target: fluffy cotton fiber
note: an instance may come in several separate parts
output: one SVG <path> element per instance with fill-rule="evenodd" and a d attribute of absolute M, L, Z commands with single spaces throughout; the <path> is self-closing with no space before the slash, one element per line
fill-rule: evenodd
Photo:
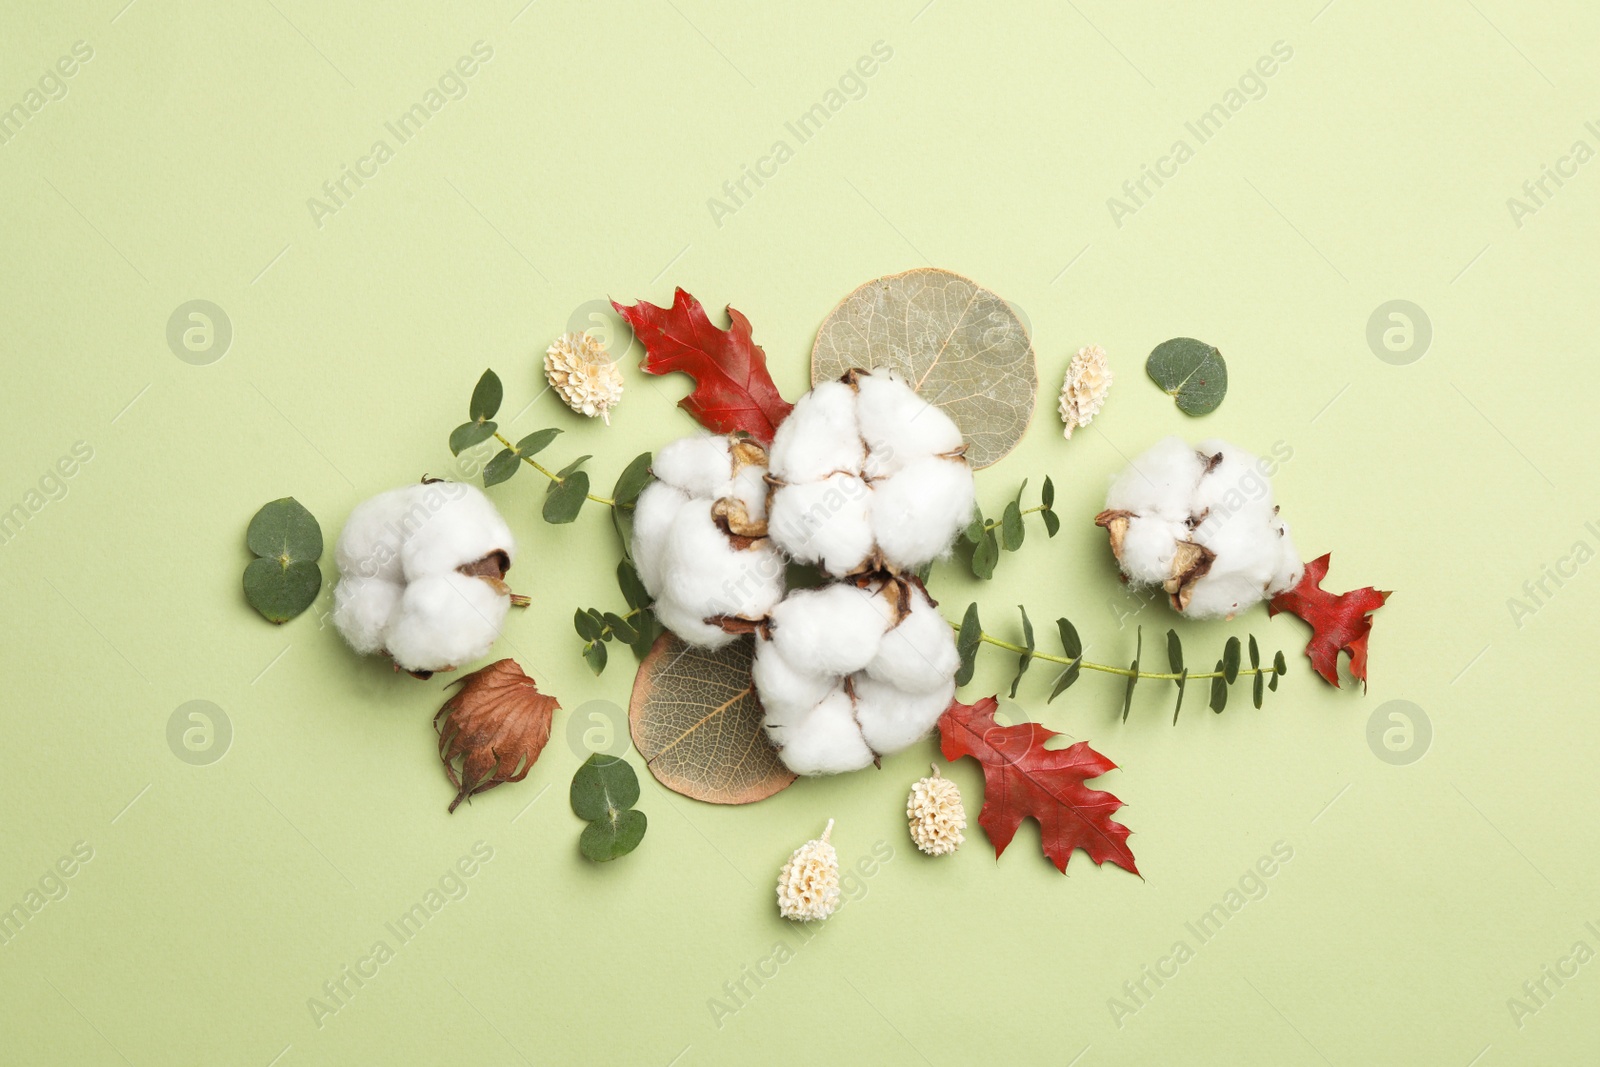
<path fill-rule="evenodd" d="M 1195 618 L 1229 617 L 1296 584 L 1304 572 L 1286 523 L 1278 516 L 1269 478 L 1276 465 L 1223 441 L 1211 439 L 1192 447 L 1177 437 L 1168 437 L 1140 456 L 1113 482 L 1097 524 L 1106 528 L 1123 573 L 1134 583 L 1162 585 L 1176 610 Z"/>
<path fill-rule="evenodd" d="M 944 412 L 921 398 L 896 372 L 852 371 L 839 381 L 821 383 L 801 399 L 778 429 L 771 449 L 772 513 L 768 531 L 778 546 L 794 560 L 815 564 L 835 578 L 874 570 L 913 571 L 946 552 L 973 512 L 974 486 L 960 430 Z"/>
<path fill-rule="evenodd" d="M 959 663 L 953 634 L 919 584 L 900 578 L 877 578 L 863 585 L 845 581 L 790 594 L 772 613 L 769 625 L 758 633 L 752 676 L 765 712 L 764 727 L 785 765 L 798 774 L 815 775 L 857 770 L 910 745 L 928 733 L 955 693 L 954 675 Z"/>
<path fill-rule="evenodd" d="M 387 652 L 398 666 L 413 672 L 445 671 L 485 655 L 496 639 L 510 603 L 509 592 L 501 578 L 516 554 L 510 530 L 491 502 L 475 486 L 435 481 L 387 491 L 357 506 L 346 523 L 334 548 L 341 579 L 335 589 L 334 625 L 359 654 Z"/>
<path fill-rule="evenodd" d="M 654 612 L 661 623 L 691 645 L 714 648 L 731 642 L 736 636 L 722 625 L 731 621 L 754 622 L 765 618 L 783 597 L 785 561 L 767 536 L 766 454 L 754 443 L 722 436 L 696 435 L 664 445 L 651 463 L 656 479 L 640 496 L 635 511 L 631 554 L 641 580 L 654 598 Z"/>

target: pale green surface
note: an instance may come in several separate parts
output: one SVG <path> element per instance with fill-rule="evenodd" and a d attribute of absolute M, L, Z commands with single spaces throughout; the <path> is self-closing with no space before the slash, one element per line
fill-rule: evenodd
<path fill-rule="evenodd" d="M 6 509 L 80 439 L 94 457 L 0 552 L 6 624 L 0 904 L 10 905 L 79 840 L 95 855 L 0 954 L 6 1063 L 1001 1063 L 1546 1064 L 1594 1061 L 1600 964 L 1591 962 L 1518 1030 L 1506 1001 L 1598 925 L 1592 563 L 1518 630 L 1505 602 L 1579 541 L 1600 543 L 1591 355 L 1599 170 L 1591 163 L 1519 230 L 1504 201 L 1582 137 L 1600 91 L 1591 49 L 1600 17 L 1586 4 L 1267 2 L 1141 13 L 1122 5 L 849 4 L 564 3 L 389 4 L 359 11 L 296 0 L 231 4 L 33 4 L 4 2 L 0 107 L 81 38 L 95 56 L 0 153 L 6 384 L 0 426 Z M 1047 709 L 1048 670 L 1030 673 L 1019 709 L 1108 753 L 1145 880 L 1075 857 L 1065 879 L 1043 860 L 1031 825 L 997 864 L 975 824 L 962 851 L 935 862 L 909 846 L 901 806 L 934 746 L 743 809 L 708 808 L 643 783 L 650 833 L 637 853 L 601 868 L 579 860 L 565 713 L 533 774 L 450 815 L 429 721 L 442 689 L 355 659 L 312 612 L 277 630 L 243 603 L 244 526 L 261 503 L 292 493 L 321 519 L 327 538 L 366 494 L 452 468 L 445 442 L 485 364 L 506 378 L 508 417 L 540 393 L 535 354 L 592 298 L 670 300 L 673 284 L 747 313 L 787 395 L 801 392 L 813 330 L 840 297 L 870 277 L 931 262 L 970 275 L 1023 308 L 1035 333 L 1042 382 L 1033 430 L 1021 450 L 980 477 L 981 501 L 994 514 L 1022 478 L 1054 474 L 1065 530 L 1047 543 L 1039 526 L 978 593 L 994 625 L 1025 599 L 1038 626 L 1068 612 L 1096 655 L 1124 662 L 1134 638 L 1094 514 L 1121 459 L 1171 431 L 1295 449 L 1276 488 L 1305 553 L 1335 552 L 1330 586 L 1398 589 L 1378 619 L 1370 694 L 1327 689 L 1299 656 L 1304 627 L 1258 610 L 1233 625 L 1184 626 L 1192 663 L 1247 629 L 1291 655 L 1292 675 L 1265 709 L 1208 714 L 1195 695 L 1174 729 L 1167 687 L 1143 689 L 1122 726 L 1119 681 L 1091 676 Z M 596 681 L 579 660 L 571 609 L 617 605 L 614 540 L 600 508 L 559 529 L 537 519 L 541 482 L 531 470 L 495 490 L 522 544 L 513 582 L 537 598 L 500 644 L 569 708 L 629 694 L 627 651 Z M 719 1029 L 707 1001 L 794 934 L 774 913 L 777 867 L 830 817 L 845 860 L 893 849 L 866 889 Z M 634 454 L 691 428 L 671 404 L 685 383 L 642 379 L 634 351 L 615 425 L 582 424 L 544 395 L 510 429 L 564 426 L 551 461 L 590 452 L 600 492 Z M 494 59 L 320 231 L 304 202 L 479 39 Z M 1104 202 L 1280 39 L 1294 59 L 1120 229 Z M 494 860 L 320 1030 L 306 1003 L 480 839 Z M 894 58 L 741 209 L 715 226 L 705 204 L 880 39 Z M 1142 373 L 1149 348 L 1179 334 L 1219 345 L 1233 384 L 1217 413 L 1191 422 Z M 1094 428 L 1063 444 L 1053 396 L 1071 351 L 1093 341 L 1111 351 L 1119 381 Z M 1436 335 L 1422 362 L 1391 367 L 1366 347 L 1368 314 L 1394 297 L 1425 307 Z M 179 362 L 164 340 L 171 310 L 198 297 L 227 309 L 233 348 L 210 367 Z M 1368 750 L 1368 715 L 1396 697 L 1424 707 L 1436 734 L 1420 763 L 1391 767 Z M 168 750 L 167 718 L 195 698 L 226 709 L 235 737 L 220 763 L 191 767 Z M 1185 929 L 1281 839 L 1295 856 L 1209 945 Z M 1183 937 L 1197 955 L 1119 1030 L 1106 1001 Z M 969 697 L 1007 683 L 1013 657 L 990 650 Z M 945 567 L 932 585 L 955 615 L 976 590 Z M 1169 613 L 1145 610 L 1147 658 L 1161 661 Z M 980 774 L 967 760 L 951 769 L 976 820 Z"/>

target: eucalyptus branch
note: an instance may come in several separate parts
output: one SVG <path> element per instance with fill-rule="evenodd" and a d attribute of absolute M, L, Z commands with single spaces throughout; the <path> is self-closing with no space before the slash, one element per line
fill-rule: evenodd
<path fill-rule="evenodd" d="M 1033 627 L 1025 608 L 1020 607 L 1023 643 L 1008 641 L 982 630 L 977 603 L 970 604 L 960 623 L 949 622 L 956 631 L 960 665 L 955 677 L 958 686 L 967 684 L 974 674 L 977 649 L 984 643 L 1018 654 L 1019 660 L 1009 693 L 1014 699 L 1023 676 L 1035 659 L 1062 666 L 1046 702 L 1052 701 L 1076 681 L 1084 669 L 1125 678 L 1122 718 L 1129 714 L 1135 685 L 1142 680 L 1174 682 L 1178 690 L 1174 714 L 1175 723 L 1187 684 L 1192 680 L 1210 682 L 1210 708 L 1220 714 L 1227 702 L 1229 687 L 1242 676 L 1252 676 L 1252 702 L 1260 709 L 1267 689 L 1275 690 L 1288 667 L 1282 651 L 1277 652 L 1270 666 L 1263 666 L 1255 636 L 1248 636 L 1249 667 L 1242 666 L 1243 647 L 1238 637 L 1230 637 L 1214 670 L 1192 672 L 1185 667 L 1181 640 L 1175 630 L 1167 631 L 1167 649 L 1170 671 L 1142 670 L 1142 627 L 1137 631 L 1135 656 L 1127 668 L 1084 660 L 1082 641 L 1072 623 L 1064 617 L 1056 620 L 1063 655 L 1038 651 Z"/>
<path fill-rule="evenodd" d="M 565 485 L 569 476 L 563 476 L 551 471 L 530 456 L 518 453 L 518 457 L 558 485 Z M 585 492 L 587 499 L 609 507 L 617 507 L 618 503 L 614 499 Z M 517 446 L 507 438 L 496 430 L 492 436 L 513 453 L 517 453 Z"/>
<path fill-rule="evenodd" d="M 1040 505 L 1024 509 L 1020 503 L 1028 481 L 1024 479 L 1014 499 L 1006 504 L 999 519 L 986 520 L 979 509 L 975 509 L 973 519 L 960 536 L 970 546 L 969 565 L 974 576 L 981 579 L 991 578 L 1002 551 L 1014 551 L 1022 547 L 1026 534 L 1025 515 L 1041 514 L 1048 536 L 1054 537 L 1060 528 L 1060 519 L 1053 510 L 1054 488 L 1050 477 L 1043 480 Z"/>

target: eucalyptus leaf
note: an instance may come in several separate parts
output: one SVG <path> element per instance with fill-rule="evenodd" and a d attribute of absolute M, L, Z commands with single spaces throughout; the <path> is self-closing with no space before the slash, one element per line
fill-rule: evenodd
<path fill-rule="evenodd" d="M 645 610 L 635 617 L 634 626 L 638 636 L 630 645 L 636 657 L 642 662 L 650 652 L 655 640 L 665 631 L 651 611 Z"/>
<path fill-rule="evenodd" d="M 1020 655 L 1018 668 L 1010 689 L 1010 697 L 1015 699 L 1022 676 L 1027 670 L 1033 658 L 1035 650 L 1035 639 L 1033 627 L 1024 606 L 1019 605 L 1019 609 L 1022 619 L 1025 652 Z"/>
<path fill-rule="evenodd" d="M 1238 637 L 1230 637 L 1226 643 L 1221 668 L 1224 673 L 1224 679 L 1229 686 L 1236 681 L 1241 664 L 1241 646 Z"/>
<path fill-rule="evenodd" d="M 1049 476 L 1045 476 L 1041 491 L 1041 502 L 1047 511 L 1053 507 L 1054 499 L 1054 488 L 1052 480 Z"/>
<path fill-rule="evenodd" d="M 636 609 L 644 607 L 652 601 L 648 591 L 644 586 L 633 565 L 626 560 L 618 563 L 617 574 L 619 587 L 629 608 Z"/>
<path fill-rule="evenodd" d="M 1122 721 L 1126 723 L 1131 707 L 1131 703 L 1135 687 L 1139 679 L 1140 662 L 1142 657 L 1142 627 L 1138 627 L 1136 631 L 1136 653 L 1131 665 L 1125 688 L 1122 715 Z"/>
<path fill-rule="evenodd" d="M 993 529 L 988 529 L 973 550 L 971 562 L 971 568 L 975 577 L 986 580 L 992 578 L 1001 551 L 998 537 Z"/>
<path fill-rule="evenodd" d="M 294 560 L 284 563 L 276 558 L 255 558 L 246 568 L 243 578 L 245 596 L 250 605 L 270 622 L 281 624 L 303 612 L 314 602 L 321 587 L 322 575 L 317 563 L 307 560 Z"/>
<path fill-rule="evenodd" d="M 547 428 L 530 433 L 516 443 L 515 450 L 519 456 L 531 456 L 543 450 L 562 432 L 559 428 Z"/>
<path fill-rule="evenodd" d="M 1052 702 L 1058 696 L 1077 681 L 1080 675 L 1082 659 L 1081 655 L 1074 658 L 1071 664 L 1067 666 L 1057 678 L 1047 699 L 1047 703 Z"/>
<path fill-rule="evenodd" d="M 1029 334 L 1019 316 L 1002 298 L 959 275 L 935 268 L 922 268 L 873 280 L 853 291 L 829 315 L 819 328 L 812 355 L 811 383 L 836 379 L 855 366 L 897 369 L 926 401 L 944 410 L 960 428 L 968 444 L 966 457 L 975 469 L 991 465 L 1012 450 L 1025 433 L 1035 407 L 1037 372 Z"/>
<path fill-rule="evenodd" d="M 1250 665 L 1253 670 L 1259 670 L 1261 665 L 1258 644 L 1256 639 L 1252 633 L 1248 638 L 1248 650 Z"/>
<path fill-rule="evenodd" d="M 497 453 L 485 466 L 482 473 L 483 484 L 486 488 L 506 481 L 517 473 L 522 461 L 515 450 L 507 448 Z"/>
<path fill-rule="evenodd" d="M 580 608 L 575 612 L 574 623 L 577 634 L 585 641 L 594 641 L 600 638 L 603 626 L 595 620 L 588 612 Z"/>
<path fill-rule="evenodd" d="M 619 476 L 613 488 L 612 497 L 618 507 L 632 507 L 644 489 L 652 479 L 650 468 L 652 457 L 651 452 L 645 452 L 634 458 Z"/>
<path fill-rule="evenodd" d="M 984 517 L 980 509 L 975 507 L 973 519 L 963 532 L 962 537 L 971 544 L 976 545 L 982 540 L 986 526 Z"/>
<path fill-rule="evenodd" d="M 498 425 L 492 421 L 470 421 L 459 426 L 450 434 L 449 445 L 452 455 L 458 455 L 463 451 L 487 440 L 495 434 Z"/>
<path fill-rule="evenodd" d="M 614 813 L 632 808 L 639 801 L 641 789 L 637 777 L 629 762 L 619 757 L 597 752 L 591 754 L 574 775 L 570 789 L 570 802 L 575 814 L 588 821 L 603 819 Z"/>
<path fill-rule="evenodd" d="M 1025 535 L 1025 529 L 1019 505 L 1015 500 L 1008 503 L 1004 509 L 1001 526 L 1003 547 L 1008 551 L 1014 551 L 1023 545 Z"/>
<path fill-rule="evenodd" d="M 975 669 L 976 653 L 982 637 L 982 633 L 977 602 L 972 602 L 966 610 L 957 638 L 957 649 L 960 660 L 960 665 L 954 677 L 957 686 L 963 686 L 970 682 Z"/>
<path fill-rule="evenodd" d="M 594 862 L 608 862 L 632 852 L 640 843 L 647 829 L 647 819 L 644 813 L 634 809 L 618 812 L 614 819 L 602 819 L 589 823 L 580 836 L 578 849 L 584 857 Z"/>
<path fill-rule="evenodd" d="M 1074 625 L 1064 617 L 1057 620 L 1058 631 L 1065 656 L 1073 658 L 1081 658 L 1083 651 L 1081 639 Z"/>
<path fill-rule="evenodd" d="M 1188 672 L 1186 668 L 1180 671 L 1180 676 L 1176 681 L 1178 691 L 1173 716 L 1173 725 L 1176 725 L 1181 708 L 1188 678 Z"/>
<path fill-rule="evenodd" d="M 1167 636 L 1167 644 L 1170 669 L 1173 673 L 1183 672 L 1184 665 L 1181 641 L 1175 629 L 1169 629 Z"/>
<path fill-rule="evenodd" d="M 608 654 L 606 645 L 600 641 L 595 641 L 584 647 L 583 656 L 585 661 L 596 676 L 600 675 L 604 670 L 607 663 Z"/>
<path fill-rule="evenodd" d="M 323 552 L 323 537 L 316 519 L 294 497 L 284 497 L 262 506 L 249 522 L 246 538 L 247 546 L 257 556 L 275 559 L 316 561 Z"/>
<path fill-rule="evenodd" d="M 593 456 L 590 455 L 583 455 L 572 461 L 556 473 L 558 478 L 564 478 L 573 473 Z"/>
<path fill-rule="evenodd" d="M 1213 712 L 1220 714 L 1226 706 L 1228 695 L 1228 686 L 1222 675 L 1223 663 L 1219 660 L 1215 669 L 1215 675 L 1211 681 L 1210 707 Z"/>
<path fill-rule="evenodd" d="M 587 497 L 589 482 L 587 472 L 574 471 L 562 476 L 562 481 L 551 481 L 542 509 L 543 519 L 552 524 L 563 524 L 573 522 L 582 508 Z"/>
<path fill-rule="evenodd" d="M 1046 528 L 1048 537 L 1053 538 L 1059 532 L 1060 526 L 1060 520 L 1058 515 L 1052 510 L 1046 510 L 1041 513 L 1042 519 Z"/>
<path fill-rule="evenodd" d="M 1259 709 L 1263 706 L 1264 694 L 1264 681 L 1265 675 L 1258 673 L 1253 676 L 1253 701 L 1255 709 Z"/>
<path fill-rule="evenodd" d="M 609 634 L 608 639 L 615 638 L 626 644 L 631 644 L 639 638 L 637 632 L 629 621 L 614 613 L 606 612 L 603 616 Z"/>
<path fill-rule="evenodd" d="M 1228 382 L 1225 362 L 1219 350 L 1197 339 L 1179 337 L 1161 343 L 1150 354 L 1146 366 L 1149 377 L 1176 400 L 1179 409 L 1192 416 L 1204 415 L 1216 409 L 1226 394 Z"/>
<path fill-rule="evenodd" d="M 1275 691 L 1279 683 L 1280 678 L 1286 673 L 1287 667 L 1287 663 L 1283 652 L 1280 650 L 1275 653 L 1274 662 L 1274 672 L 1270 682 L 1270 688 Z"/>
<path fill-rule="evenodd" d="M 494 417 L 497 413 L 503 399 L 503 386 L 497 374 L 491 369 L 487 369 L 481 377 L 474 389 L 470 402 L 469 416 L 473 421 L 483 422 Z"/>

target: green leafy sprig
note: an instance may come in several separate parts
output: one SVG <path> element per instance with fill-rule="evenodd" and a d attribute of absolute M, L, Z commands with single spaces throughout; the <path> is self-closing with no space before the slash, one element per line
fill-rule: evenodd
<path fill-rule="evenodd" d="M 1262 666 L 1259 647 L 1253 634 L 1248 637 L 1249 668 L 1242 667 L 1242 646 L 1238 637 L 1230 637 L 1213 671 L 1193 673 L 1184 666 L 1182 643 L 1176 631 L 1168 629 L 1167 644 L 1170 673 L 1142 670 L 1142 627 L 1137 631 L 1135 656 L 1128 668 L 1085 661 L 1082 641 L 1074 625 L 1066 617 L 1056 620 L 1063 656 L 1038 651 L 1033 626 L 1025 609 L 1020 606 L 1023 643 L 1008 642 L 983 631 L 976 602 L 970 604 L 960 624 L 950 623 L 956 630 L 960 666 L 954 678 L 958 686 L 967 684 L 973 676 L 978 648 L 985 642 L 1020 656 L 1010 692 L 1014 699 L 1023 676 L 1035 659 L 1063 666 L 1053 684 L 1046 702 L 1050 702 L 1075 683 L 1084 669 L 1125 677 L 1122 718 L 1127 719 L 1136 685 L 1144 680 L 1173 682 L 1178 690 L 1172 720 L 1176 723 L 1187 685 L 1191 680 L 1210 681 L 1210 708 L 1219 714 L 1227 704 L 1229 689 L 1241 676 L 1252 676 L 1252 702 L 1258 710 L 1263 705 L 1265 690 L 1276 690 L 1280 677 L 1288 670 L 1283 652 L 1277 652 L 1271 666 Z"/>
<path fill-rule="evenodd" d="M 986 520 L 979 509 L 975 509 L 974 518 L 962 534 L 962 540 L 971 546 L 970 565 L 974 577 L 987 580 L 991 578 L 1002 551 L 1017 551 L 1024 542 L 1026 534 L 1025 516 L 1039 513 L 1049 537 L 1053 538 L 1060 529 L 1060 517 L 1053 511 L 1054 489 L 1051 479 L 1046 476 L 1042 486 L 1039 505 L 1024 510 L 1020 504 L 1028 482 L 1025 478 L 1013 500 L 1007 503 L 999 520 Z"/>

